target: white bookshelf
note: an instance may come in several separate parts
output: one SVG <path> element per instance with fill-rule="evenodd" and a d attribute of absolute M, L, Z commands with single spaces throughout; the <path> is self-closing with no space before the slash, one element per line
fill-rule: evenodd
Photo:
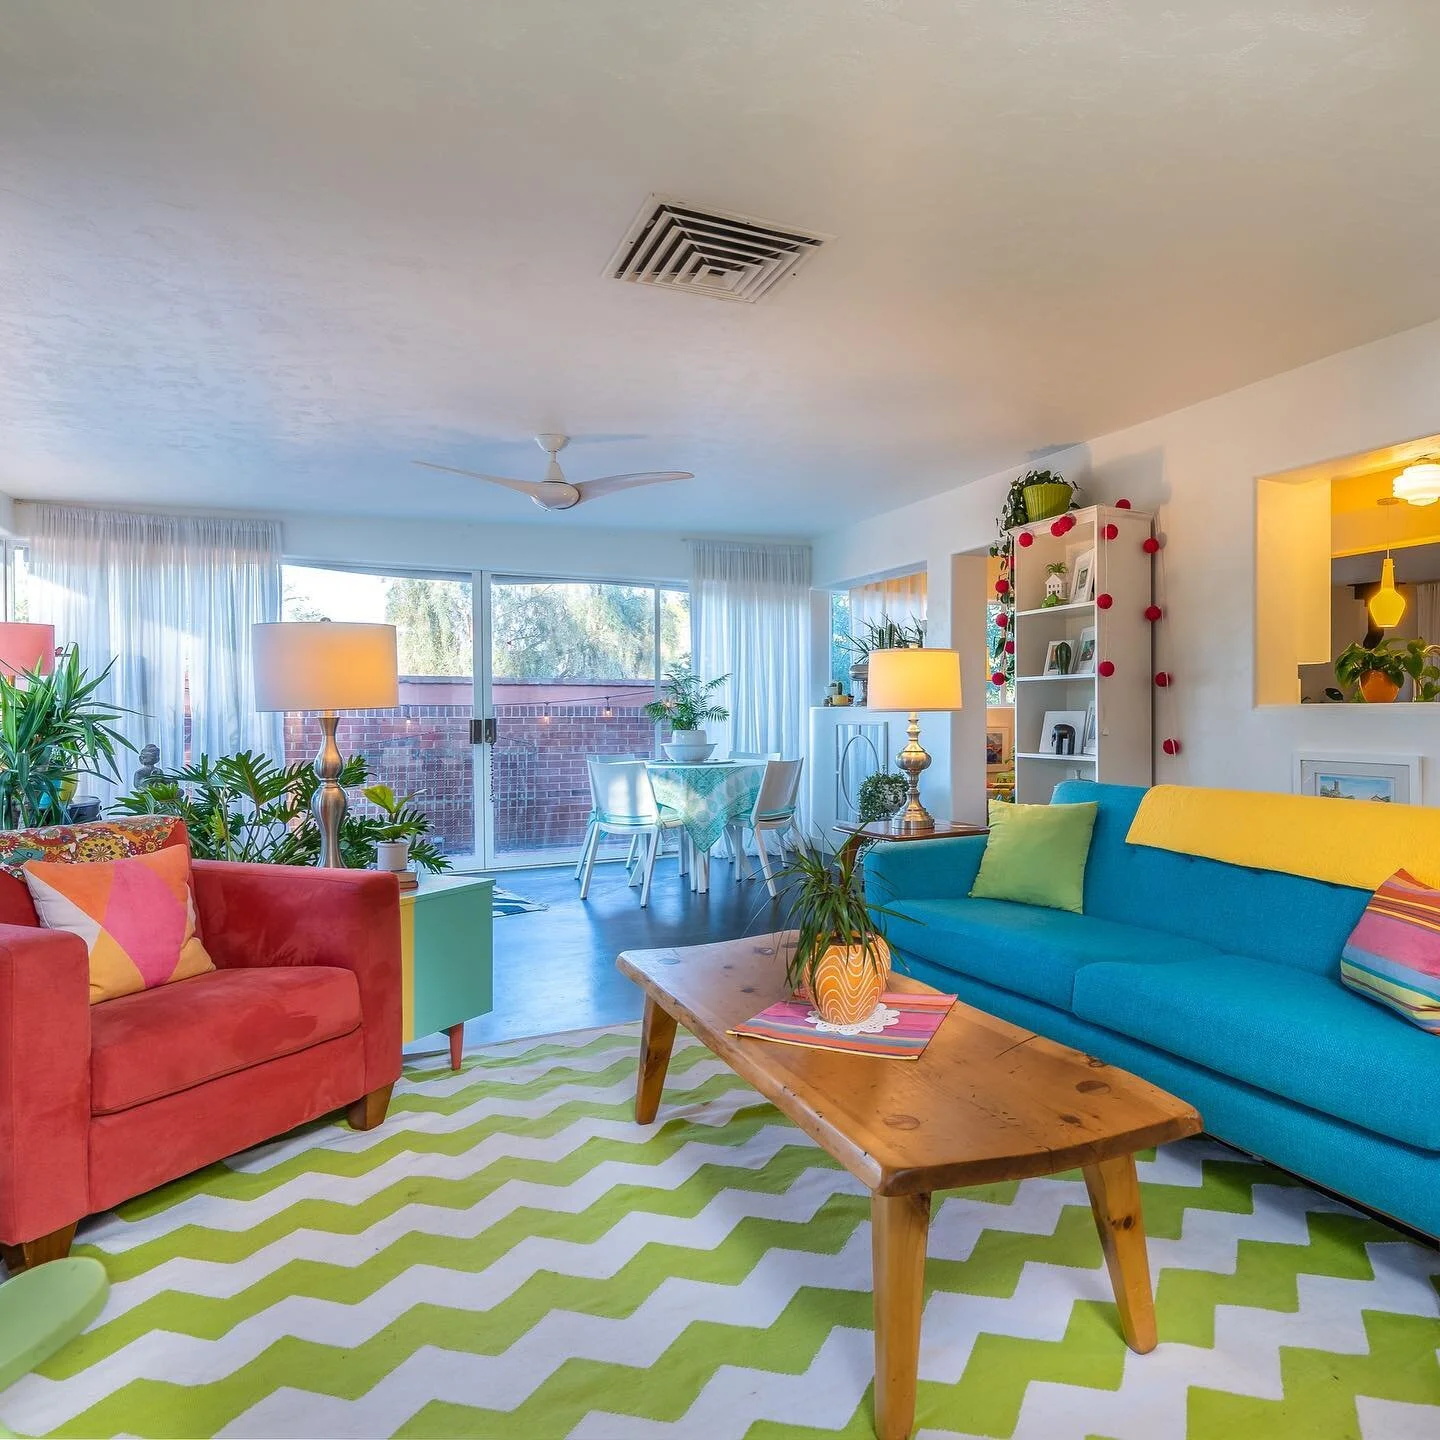
<path fill-rule="evenodd" d="M 1153 559 L 1141 547 L 1153 531 L 1153 516 L 1138 511 L 1094 506 L 1071 512 L 1076 525 L 1060 538 L 1051 534 L 1052 519 L 1017 528 L 1011 582 L 1014 589 L 1016 799 L 1021 803 L 1045 803 L 1060 780 L 1073 777 L 1144 786 L 1153 782 L 1153 625 L 1143 613 L 1153 600 Z M 1043 607 L 1048 564 L 1065 561 L 1067 595 L 1080 555 L 1095 551 L 1093 596 L 1109 593 L 1114 603 L 1106 610 L 1092 599 Z M 1083 715 L 1093 703 L 1097 719 L 1094 753 L 1083 754 L 1084 733 L 1077 734 L 1075 755 L 1049 754 L 1044 731 L 1045 715 L 1064 710 Z M 1072 667 L 1079 662 L 1082 632 L 1092 626 L 1096 633 L 1095 673 L 1044 675 L 1046 656 L 1052 641 L 1070 645 Z M 1098 675 L 1099 662 L 1109 659 L 1116 668 L 1109 678 Z M 1104 527 L 1114 524 L 1118 533 L 1113 541 L 1103 539 Z M 1027 547 L 1017 541 L 1023 531 L 1035 537 Z"/>

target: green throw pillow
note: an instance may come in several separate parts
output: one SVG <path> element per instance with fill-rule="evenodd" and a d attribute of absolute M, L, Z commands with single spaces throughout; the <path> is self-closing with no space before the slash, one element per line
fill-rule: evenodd
<path fill-rule="evenodd" d="M 1024 805 L 1013 804 L 994 807 L 990 816 L 990 831 L 977 877 L 970 891 L 971 897 L 997 899 L 1083 913 L 1084 875 L 1097 808 L 1096 802 L 1072 804 Z"/>

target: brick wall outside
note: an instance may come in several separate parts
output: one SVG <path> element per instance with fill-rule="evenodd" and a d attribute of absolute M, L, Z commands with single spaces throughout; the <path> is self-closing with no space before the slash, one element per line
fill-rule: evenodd
<path fill-rule="evenodd" d="M 597 697 L 528 705 L 508 698 L 495 706 L 498 741 L 491 753 L 491 782 L 498 854 L 580 847 L 591 802 L 585 760 L 589 754 L 628 754 L 646 758 L 655 753 L 655 728 L 640 708 L 654 693 L 650 686 L 637 686 L 638 695 L 616 695 L 621 685 L 595 686 Z M 405 704 L 396 710 L 345 713 L 341 718 L 338 737 L 342 754 L 365 753 L 373 776 L 403 794 L 413 794 L 429 816 L 442 850 L 470 854 L 475 845 L 473 759 L 469 728 L 474 708 L 468 704 Z M 286 714 L 284 729 L 286 762 L 312 760 L 320 745 L 319 722 L 313 715 Z M 525 687 L 506 684 L 507 698 Z"/>

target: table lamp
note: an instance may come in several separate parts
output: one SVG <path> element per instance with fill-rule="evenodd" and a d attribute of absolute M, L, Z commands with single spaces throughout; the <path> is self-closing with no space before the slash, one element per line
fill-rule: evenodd
<path fill-rule="evenodd" d="M 313 766 L 321 782 L 312 804 L 321 834 L 320 866 L 343 869 L 339 840 L 341 824 L 348 807 L 345 791 L 338 781 L 343 761 L 335 738 L 339 711 L 394 708 L 399 704 L 396 630 L 393 625 L 323 621 L 307 622 L 255 623 L 252 630 L 256 709 L 263 712 L 318 711 L 324 740 Z"/>
<path fill-rule="evenodd" d="M 52 673 L 55 653 L 55 627 L 48 624 L 9 622 L 0 624 L 0 668 L 12 679 L 25 672 Z"/>
<path fill-rule="evenodd" d="M 931 763 L 931 757 L 919 743 L 919 711 L 955 711 L 961 709 L 961 683 L 959 653 L 952 649 L 896 648 L 872 651 L 869 657 L 867 702 L 870 709 L 908 712 L 908 742 L 897 758 L 897 763 L 908 778 L 909 796 L 900 823 L 901 833 L 917 833 L 934 829 L 934 819 L 919 800 L 919 776 Z"/>

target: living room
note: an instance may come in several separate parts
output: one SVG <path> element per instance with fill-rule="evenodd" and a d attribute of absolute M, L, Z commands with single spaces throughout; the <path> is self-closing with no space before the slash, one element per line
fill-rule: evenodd
<path fill-rule="evenodd" d="M 0 35 L 0 209 L 6 236 L 0 474 L 0 1424 L 22 1434 L 633 1436 L 1415 1437 L 1440 1433 L 1440 505 L 1440 281 L 1434 267 L 1433 69 L 1440 19 L 1415 4 L 1252 6 L 740 0 L 722 11 L 628 1 L 311 0 L 234 7 L 177 0 L 5 0 Z"/>

